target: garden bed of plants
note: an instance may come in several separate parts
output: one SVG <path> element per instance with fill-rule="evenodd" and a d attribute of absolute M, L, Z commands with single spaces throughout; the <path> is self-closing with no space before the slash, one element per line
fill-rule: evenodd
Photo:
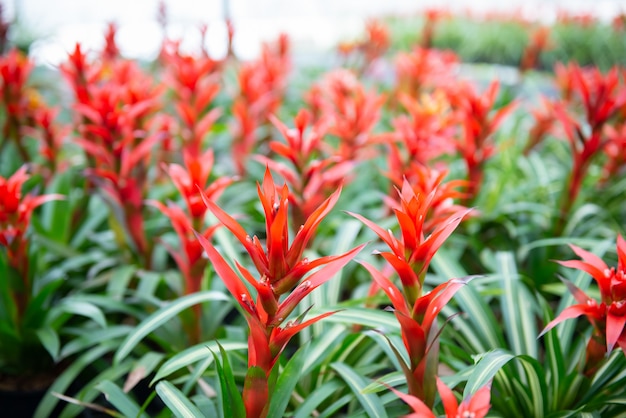
<path fill-rule="evenodd" d="M 622 238 L 626 221 L 626 72 L 620 59 L 596 62 L 547 52 L 544 41 L 525 42 L 516 56 L 498 62 L 514 66 L 512 78 L 492 77 L 496 72 L 465 66 L 463 51 L 443 50 L 443 23 L 432 15 L 433 28 L 415 25 L 416 40 L 391 36 L 410 27 L 408 21 L 369 21 L 361 38 L 339 44 L 334 58 L 315 68 L 296 65 L 287 34 L 264 44 L 257 59 L 241 62 L 231 50 L 236 25 L 229 24 L 228 55 L 214 60 L 202 46 L 190 53 L 165 36 L 158 59 L 148 63 L 123 58 L 115 41 L 116 27 L 110 24 L 102 51 L 85 51 L 79 43 L 56 72 L 37 68 L 29 58 L 5 42 L 9 24 L 0 26 L 0 127 L 0 392 L 3 409 L 25 393 L 42 392 L 22 416 L 217 417 L 439 417 L 626 417 L 626 241 Z M 588 30 L 584 23 L 571 18 L 567 31 Z M 446 22 L 461 34 L 471 29 Z M 486 33 L 495 22 L 479 25 Z"/>

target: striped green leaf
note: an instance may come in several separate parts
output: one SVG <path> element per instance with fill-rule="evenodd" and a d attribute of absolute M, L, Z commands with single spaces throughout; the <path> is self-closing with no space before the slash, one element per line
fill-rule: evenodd
<path fill-rule="evenodd" d="M 506 364 L 516 357 L 502 349 L 496 349 L 487 353 L 478 361 L 468 380 L 464 391 L 463 398 L 465 399 L 469 397 L 479 389 L 491 381 L 498 371 Z"/>
<path fill-rule="evenodd" d="M 511 350 L 516 355 L 525 354 L 537 359 L 538 351 L 537 338 L 538 334 L 534 315 L 537 301 L 521 281 L 516 266 L 513 254 L 509 252 L 498 252 L 496 256 L 497 264 L 497 271 L 501 277 L 502 294 L 500 300 L 500 304 L 503 317 L 503 328 Z"/>
<path fill-rule="evenodd" d="M 96 387 L 99 390 L 104 394 L 108 402 L 109 402 L 121 413 L 126 417 L 136 417 L 147 418 L 147 415 L 143 414 L 139 405 L 127 394 L 120 388 L 111 381 L 106 380 L 99 383 Z"/>
<path fill-rule="evenodd" d="M 165 381 L 161 381 L 156 386 L 156 391 L 160 398 L 175 416 L 179 418 L 201 418 L 205 416 L 182 392 L 169 382 Z"/>
<path fill-rule="evenodd" d="M 151 384 L 193 364 L 201 360 L 208 358 L 212 358 L 211 352 L 219 351 L 219 344 L 226 351 L 243 350 L 247 348 L 247 343 L 232 341 L 210 341 L 212 342 L 203 343 L 193 346 L 175 355 L 169 359 L 160 367 L 152 381 Z"/>
<path fill-rule="evenodd" d="M 221 292 L 209 291 L 205 291 L 182 297 L 170 303 L 152 314 L 139 324 L 134 331 L 128 335 L 114 355 L 114 363 L 117 363 L 124 359 L 146 336 L 161 326 L 182 311 L 194 305 L 212 300 L 228 300 L 227 296 Z"/>
<path fill-rule="evenodd" d="M 364 390 L 367 384 L 364 378 L 357 373 L 349 366 L 344 363 L 337 362 L 330 365 L 346 383 L 352 391 L 368 416 L 373 417 L 388 417 L 381 401 L 377 395 L 372 393 L 365 394 Z"/>

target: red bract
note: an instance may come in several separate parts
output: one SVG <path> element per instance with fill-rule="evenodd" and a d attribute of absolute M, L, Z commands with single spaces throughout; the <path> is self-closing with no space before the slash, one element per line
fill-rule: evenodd
<path fill-rule="evenodd" d="M 110 72 L 91 71 L 78 46 L 70 59 L 71 65 L 67 65 L 67 75 L 74 84 L 78 101 L 75 105 L 76 113 L 82 118 L 76 122 L 80 137 L 76 141 L 86 153 L 91 181 L 101 189 L 110 203 L 114 205 L 114 213 L 119 216 L 116 220 L 125 231 L 128 238 L 124 244 L 134 249 L 137 255 L 143 258 L 144 265 L 149 267 L 151 262 L 151 244 L 145 236 L 143 228 L 143 197 L 146 190 L 149 155 L 156 143 L 162 139 L 162 132 L 149 133 L 149 118 L 160 106 L 160 89 L 153 86 L 151 78 L 144 74 L 133 62 L 118 60 L 108 63 Z M 91 78 L 87 77 L 87 73 L 92 73 Z"/>
<path fill-rule="evenodd" d="M 602 180 L 604 184 L 612 178 L 616 178 L 623 171 L 626 166 L 626 122 L 617 127 L 615 127 L 608 125 L 605 128 L 605 134 L 607 138 L 607 142 L 604 149 L 607 160 L 604 167 L 604 172 Z"/>
<path fill-rule="evenodd" d="M 330 127 L 329 132 L 339 138 L 337 154 L 342 160 L 353 160 L 365 157 L 363 152 L 373 141 L 372 130 L 380 118 L 381 108 L 385 100 L 384 96 L 366 90 L 353 73 L 347 70 L 336 70 L 327 74 L 322 85 L 323 97 L 322 114 L 330 119 Z"/>
<path fill-rule="evenodd" d="M 468 194 L 472 198 L 476 197 L 482 184 L 484 164 L 495 152 L 495 146 L 492 139 L 493 134 L 508 114 L 512 112 L 517 102 L 512 102 L 494 111 L 495 104 L 499 88 L 499 81 L 493 81 L 486 91 L 481 94 L 468 84 L 461 84 L 454 90 L 449 91 L 451 101 L 457 114 L 458 120 L 463 126 L 461 137 L 455 143 L 457 148 L 464 160 L 467 168 L 469 184 Z"/>
<path fill-rule="evenodd" d="M 593 132 L 600 130 L 605 123 L 618 112 L 620 108 L 626 104 L 626 88 L 620 84 L 618 69 L 614 67 L 608 73 L 604 74 L 597 68 L 582 69 L 575 64 L 570 64 L 567 69 L 573 82 L 573 88 L 583 106 L 587 122 Z"/>
<path fill-rule="evenodd" d="M 81 45 L 77 43 L 73 52 L 68 55 L 68 61 L 60 65 L 60 71 L 72 88 L 76 99 L 80 103 L 88 103 L 90 95 L 88 90 L 90 86 L 94 85 L 101 76 L 102 68 L 99 64 L 89 62 L 86 55 L 83 51 Z"/>
<path fill-rule="evenodd" d="M 549 41 L 550 31 L 550 27 L 543 26 L 536 29 L 530 36 L 530 38 L 523 52 L 519 67 L 521 73 L 537 68 L 540 56 L 550 45 Z"/>
<path fill-rule="evenodd" d="M 383 229 L 371 221 L 357 214 L 350 214 L 364 223 L 371 229 L 387 244 L 391 251 L 380 254 L 394 267 L 400 278 L 407 301 L 412 306 L 421 293 L 423 281 L 430 262 L 437 251 L 471 209 L 459 207 L 454 211 L 441 216 L 436 224 L 429 221 L 436 203 L 440 204 L 449 198 L 453 198 L 456 192 L 453 188 L 439 190 L 439 183 L 435 184 L 428 194 L 416 192 L 409 182 L 405 180 L 399 193 L 400 207 L 393 208 L 401 231 L 401 239 L 395 238 L 391 231 Z M 446 196 L 443 191 L 451 195 Z"/>
<path fill-rule="evenodd" d="M 378 58 L 382 57 L 388 49 L 390 44 L 390 36 L 389 31 L 386 26 L 379 21 L 374 19 L 369 19 L 365 25 L 365 37 L 351 42 L 343 42 L 338 45 L 339 52 L 347 61 L 345 66 L 351 67 L 359 74 L 364 74 L 367 70 L 371 68 Z M 354 62 L 351 62 L 351 57 Z"/>
<path fill-rule="evenodd" d="M 30 177 L 27 172 L 27 167 L 23 166 L 8 179 L 0 176 L 0 246 L 6 247 L 9 265 L 16 271 L 23 284 L 23 289 L 12 296 L 16 299 L 18 310 L 18 316 L 21 317 L 31 295 L 31 285 L 29 273 L 28 242 L 26 235 L 34 209 L 47 201 L 62 199 L 63 196 L 56 194 L 37 196 L 22 194 L 22 188 L 24 184 Z"/>
<path fill-rule="evenodd" d="M 27 82 L 34 65 L 27 57 L 15 48 L 0 58 L 0 96 L 2 100 L 1 107 L 6 116 L 2 128 L 2 138 L 0 142 L 0 150 L 5 146 L 5 141 L 13 141 L 23 162 L 30 162 L 30 157 L 22 140 L 21 130 L 26 126 L 32 126 L 32 116 L 33 110 L 39 107 L 39 97 L 37 91 L 28 89 Z"/>
<path fill-rule="evenodd" d="M 184 198 L 189 214 L 194 221 L 195 228 L 199 228 L 204 218 L 207 208 L 203 201 L 203 197 L 199 190 L 210 200 L 215 201 L 223 191 L 235 179 L 223 177 L 211 182 L 209 180 L 214 163 L 213 149 L 210 149 L 200 156 L 195 156 L 187 151 L 183 151 L 184 167 L 177 164 L 171 164 L 167 169 L 168 173 L 182 197 Z M 200 225 L 196 224 L 200 221 Z"/>
<path fill-rule="evenodd" d="M 215 201 L 227 186 L 231 183 L 234 179 L 223 177 L 209 183 L 209 179 L 213 165 L 213 151 L 208 149 L 200 158 L 195 158 L 188 152 L 184 150 L 184 167 L 176 164 L 169 165 L 166 170 L 187 205 L 187 212 L 172 204 L 167 206 L 158 201 L 150 201 L 150 203 L 160 209 L 170 220 L 177 234 L 182 247 L 180 251 L 168 246 L 168 250 L 174 258 L 182 273 L 186 283 L 185 294 L 189 294 L 199 290 L 207 260 L 201 258 L 202 248 L 199 242 L 195 239 L 193 231 L 202 229 L 207 208 L 203 200 L 204 198 Z M 215 228 L 211 227 L 205 230 L 202 235 L 208 240 Z"/>
<path fill-rule="evenodd" d="M 197 236 L 214 268 L 243 310 L 250 329 L 248 365 L 250 371 L 263 370 L 265 377 L 250 372 L 246 378 L 243 397 L 248 416 L 263 416 L 267 413 L 268 399 L 259 399 L 264 393 L 267 398 L 267 379 L 275 363 L 291 338 L 302 329 L 331 314 L 330 312 L 305 321 L 302 315 L 282 325 L 305 296 L 327 281 L 352 259 L 365 245 L 357 247 L 344 254 L 324 257 L 311 261 L 302 256 L 308 242 L 313 238 L 318 225 L 335 204 L 339 196 L 340 189 L 323 203 L 298 231 L 290 244 L 288 233 L 288 190 L 286 186 L 280 188 L 276 186 L 268 169 L 262 184 L 257 187 L 266 218 L 266 240 L 265 247 L 257 237 L 251 238 L 240 224 L 207 198 L 204 202 L 222 224 L 230 230 L 246 249 L 259 274 L 259 280 L 246 268 L 236 262 L 239 276 L 209 241 L 199 234 Z M 241 276 L 256 290 L 256 296 L 252 295 Z M 318 269 L 307 276 L 314 269 Z"/>
<path fill-rule="evenodd" d="M 424 48 L 430 48 L 432 47 L 436 25 L 439 21 L 450 16 L 450 13 L 446 10 L 442 9 L 430 8 L 429 9 L 425 9 L 423 13 L 424 17 L 424 24 L 422 30 L 420 41 L 420 46 Z"/>
<path fill-rule="evenodd" d="M 618 259 L 617 267 L 609 268 L 603 260 L 594 254 L 571 244 L 572 250 L 583 260 L 557 261 L 563 266 L 581 270 L 591 275 L 598 285 L 600 292 L 600 300 L 597 301 L 569 282 L 565 282 L 578 303 L 565 309 L 543 329 L 542 335 L 564 320 L 584 315 L 588 318 L 594 329 L 587 351 L 587 363 L 584 368 L 588 373 L 593 372 L 605 358 L 604 353 L 611 353 L 616 344 L 626 353 L 626 242 L 620 234 L 617 238 L 616 248 Z"/>
<path fill-rule="evenodd" d="M 389 171 L 388 176 L 400 187 L 404 177 L 413 180 L 414 165 L 427 165 L 433 160 L 442 155 L 451 153 L 454 149 L 454 144 L 452 140 L 455 130 L 452 117 L 447 100 L 440 90 L 431 95 L 424 94 L 419 101 L 405 94 L 400 94 L 400 100 L 409 115 L 396 117 L 392 122 L 395 131 L 382 136 L 389 147 L 388 162 Z"/>
<path fill-rule="evenodd" d="M 563 79 L 569 80 L 567 95 L 571 95 L 569 104 L 572 108 L 577 104 L 582 105 L 586 124 L 580 124 L 562 104 L 555 107 L 555 113 L 562 124 L 571 149 L 573 162 L 570 176 L 562 193 L 559 216 L 555 225 L 554 235 L 560 235 L 564 227 L 566 219 L 579 193 L 591 162 L 598 153 L 605 149 L 610 139 L 605 136 L 604 128 L 611 119 L 617 118 L 621 110 L 626 104 L 626 89 L 619 81 L 618 69 L 614 68 L 604 76 L 598 69 L 584 70 L 574 64 L 559 69 Z"/>
<path fill-rule="evenodd" d="M 282 101 L 288 74 L 291 68 L 291 64 L 289 56 L 289 38 L 285 35 L 281 35 L 275 45 L 263 44 L 261 57 L 257 60 L 243 64 L 238 72 L 239 94 L 235 99 L 233 105 L 233 114 L 235 118 L 232 150 L 233 160 L 239 174 L 245 174 L 246 170 L 245 166 L 249 156 L 260 141 L 266 139 L 258 137 L 257 129 L 267 124 L 269 116 L 276 112 Z"/>
<path fill-rule="evenodd" d="M 491 407 L 490 402 L 491 394 L 491 390 L 490 386 L 485 386 L 480 389 L 471 397 L 462 401 L 460 405 L 452 391 L 437 377 L 437 388 L 443 403 L 446 418 L 484 418 Z M 405 394 L 399 391 L 394 388 L 390 387 L 390 389 L 413 409 L 414 413 L 405 416 L 405 418 L 436 418 L 436 415 L 417 397 Z"/>
<path fill-rule="evenodd" d="M 434 194 L 423 226 L 423 230 L 427 235 L 443 222 L 445 223 L 449 216 L 459 213 L 467 209 L 463 206 L 453 203 L 467 197 L 463 190 L 467 188 L 467 181 L 458 179 L 443 182 L 449 172 L 446 170 L 437 170 L 431 169 L 427 166 L 415 163 L 411 165 L 410 177 L 406 175 L 402 181 L 396 177 L 391 178 L 395 187 L 401 189 L 406 181 L 410 184 L 416 196 L 428 196 L 432 193 Z M 390 207 L 395 209 L 402 207 L 402 193 L 399 200 L 390 197 L 386 200 Z"/>
<path fill-rule="evenodd" d="M 191 153 L 199 155 L 203 149 L 202 142 L 221 112 L 219 108 L 210 108 L 220 89 L 217 78 L 221 63 L 206 56 L 197 57 L 183 54 L 179 51 L 178 44 L 170 42 L 164 44 L 161 58 L 166 68 L 166 81 L 176 99 L 175 108 L 183 124 L 181 135 L 183 142 L 183 148 L 188 148 Z"/>
<path fill-rule="evenodd" d="M 443 86 L 452 81 L 452 78 L 459 62 L 459 58 L 452 52 L 416 47 L 409 53 L 400 53 L 395 57 L 396 78 L 396 92 L 405 94 L 411 97 L 418 97 L 425 89 L 434 87 Z"/>
<path fill-rule="evenodd" d="M 105 45 L 101 53 L 101 56 L 104 62 L 110 62 L 115 60 L 120 57 L 120 53 L 119 48 L 116 42 L 115 38 L 117 34 L 117 27 L 115 23 L 110 23 L 107 25 L 107 29 L 105 33 Z"/>
<path fill-rule="evenodd" d="M 535 120 L 535 122 L 529 132 L 528 141 L 524 149 L 524 155 L 528 155 L 530 151 L 540 144 L 545 138 L 548 135 L 553 131 L 553 126 L 557 119 L 555 112 L 555 103 L 542 96 L 541 101 L 543 108 L 541 109 L 533 109 L 531 112 Z"/>
<path fill-rule="evenodd" d="M 303 224 L 330 195 L 348 181 L 350 173 L 354 166 L 352 161 L 341 161 L 339 157 L 325 156 L 326 148 L 323 140 L 329 126 L 324 119 L 315 123 L 307 132 L 307 128 L 311 115 L 307 110 L 300 110 L 295 119 L 295 129 L 290 129 L 275 117 L 271 115 L 270 119 L 285 139 L 286 143 L 275 141 L 270 142 L 269 147 L 273 151 L 290 162 L 286 164 L 263 156 L 257 156 L 257 159 L 282 176 L 289 185 L 289 199 L 292 204 L 292 219 L 296 228 Z"/>
<path fill-rule="evenodd" d="M 442 215 L 437 223 L 432 224 L 432 232 L 425 229 L 433 207 L 433 202 L 442 198 L 441 194 L 437 195 L 439 183 L 435 184 L 434 189 L 427 194 L 417 194 L 406 179 L 400 193 L 400 207 L 394 209 L 403 238 L 397 239 L 390 230 L 385 231 L 374 223 L 359 215 L 352 214 L 376 233 L 392 251 L 380 253 L 393 268 L 399 277 L 402 284 L 402 293 L 387 276 L 366 263 L 362 263 L 370 273 L 378 286 L 387 294 L 393 305 L 395 315 L 399 322 L 403 341 L 409 355 L 410 364 L 405 364 L 402 356 L 398 355 L 411 394 L 420 398 L 431 407 L 434 401 L 435 381 L 438 359 L 438 331 L 435 320 L 441 310 L 454 294 L 468 280 L 454 279 L 442 284 L 427 294 L 423 295 L 423 284 L 429 264 L 436 252 L 470 210 L 464 208 Z"/>

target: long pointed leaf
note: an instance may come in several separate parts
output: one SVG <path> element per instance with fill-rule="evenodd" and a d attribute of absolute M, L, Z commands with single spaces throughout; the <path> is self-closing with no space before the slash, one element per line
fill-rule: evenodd
<path fill-rule="evenodd" d="M 183 418 L 201 418 L 205 416 L 182 392 L 169 382 L 165 381 L 161 381 L 156 386 L 156 391 L 159 396 L 176 417 Z"/>
<path fill-rule="evenodd" d="M 138 325 L 134 331 L 126 337 L 114 355 L 114 363 L 117 363 L 124 359 L 136 346 L 146 336 L 182 311 L 196 304 L 212 300 L 229 300 L 223 293 L 212 291 L 205 291 L 182 297 L 153 313 Z"/>

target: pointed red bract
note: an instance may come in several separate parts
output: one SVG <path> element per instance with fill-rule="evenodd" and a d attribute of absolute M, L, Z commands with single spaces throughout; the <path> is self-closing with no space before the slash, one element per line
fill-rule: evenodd
<path fill-rule="evenodd" d="M 620 234 L 617 238 L 616 250 L 618 257 L 618 266 L 609 268 L 599 256 L 571 244 L 573 250 L 582 260 L 559 261 L 560 264 L 566 267 L 578 269 L 592 275 L 600 290 L 601 301 L 596 301 L 572 284 L 568 284 L 568 288 L 574 295 L 578 303 L 565 309 L 543 329 L 542 335 L 564 320 L 574 318 L 585 315 L 595 329 L 591 338 L 596 343 L 589 343 L 587 357 L 588 362 L 585 366 L 586 372 L 591 372 L 597 368 L 599 362 L 603 360 L 603 356 L 599 356 L 596 351 L 600 350 L 610 354 L 616 345 L 623 347 L 626 337 L 626 242 Z"/>

